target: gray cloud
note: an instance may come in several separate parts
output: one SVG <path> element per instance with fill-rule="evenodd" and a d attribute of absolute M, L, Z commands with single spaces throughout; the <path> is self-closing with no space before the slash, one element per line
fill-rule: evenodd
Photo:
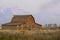
<path fill-rule="evenodd" d="M 59 9 L 60 11 L 60 1 L 58 0 L 52 0 L 51 2 L 44 4 L 40 7 L 40 11 L 47 12 L 51 12 L 54 13 L 52 12 L 56 13 L 60 13 Z"/>
<path fill-rule="evenodd" d="M 23 9 L 29 12 L 31 12 L 31 14 L 33 14 L 37 12 L 39 8 L 39 6 L 40 6 L 45 3 L 49 1 L 47 0 L 1 0 L 0 2 L 0 6 L 4 8 L 8 7 L 9 8 L 14 8 Z"/>
<path fill-rule="evenodd" d="M 0 18 L 1 20 L 0 23 L 3 23 L 9 21 L 12 15 L 16 14 L 21 15 L 21 14 L 33 14 L 34 17 L 34 16 L 37 23 L 46 24 L 46 23 L 57 23 L 57 24 L 60 24 L 59 22 L 60 21 L 59 18 L 60 18 L 60 11 L 59 11 L 60 10 L 60 1 L 59 0 L 0 0 Z M 8 15 L 6 16 L 6 15 Z M 8 16 L 8 17 L 7 17 Z"/>

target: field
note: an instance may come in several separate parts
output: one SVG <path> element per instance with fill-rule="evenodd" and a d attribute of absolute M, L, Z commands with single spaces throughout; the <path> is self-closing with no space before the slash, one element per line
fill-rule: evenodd
<path fill-rule="evenodd" d="M 14 31 L 10 30 L 0 30 L 0 40 L 60 40 L 60 30 L 21 30 L 23 31 L 19 30 L 21 31 L 17 30 L 12 30 Z"/>

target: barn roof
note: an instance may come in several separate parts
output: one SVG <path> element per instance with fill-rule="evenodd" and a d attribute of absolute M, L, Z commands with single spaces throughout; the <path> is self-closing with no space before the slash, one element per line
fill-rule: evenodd
<path fill-rule="evenodd" d="M 11 21 L 11 22 L 3 24 L 1 25 L 15 25 L 22 24 L 26 23 L 27 18 L 30 16 L 32 16 L 30 17 L 34 19 L 33 16 L 31 15 L 14 15 Z M 36 20 L 32 20 L 34 21 Z"/>
<path fill-rule="evenodd" d="M 34 19 L 33 16 L 31 15 L 14 15 L 13 19 L 12 17 L 11 23 L 22 23 L 26 22 L 27 18 L 30 16 L 32 16 L 30 17 Z M 35 21 L 36 20 L 34 20 L 34 21 Z"/>

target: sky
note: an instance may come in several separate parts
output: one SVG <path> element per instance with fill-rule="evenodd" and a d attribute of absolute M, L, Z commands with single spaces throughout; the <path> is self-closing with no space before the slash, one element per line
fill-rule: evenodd
<path fill-rule="evenodd" d="M 31 15 L 29 14 L 33 15 L 33 16 L 35 19 L 36 23 L 38 23 L 43 25 L 44 24 L 51 24 L 49 23 L 53 24 L 57 23 L 55 24 L 60 24 L 60 0 L 0 0 L 0 24 L 4 24 L 5 23 L 10 22 L 14 14 L 15 15 Z"/>

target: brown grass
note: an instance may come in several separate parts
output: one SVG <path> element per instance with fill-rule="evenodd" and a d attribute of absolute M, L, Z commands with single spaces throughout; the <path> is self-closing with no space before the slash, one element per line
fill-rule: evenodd
<path fill-rule="evenodd" d="M 0 40 L 60 40 L 60 30 L 0 30 Z"/>

